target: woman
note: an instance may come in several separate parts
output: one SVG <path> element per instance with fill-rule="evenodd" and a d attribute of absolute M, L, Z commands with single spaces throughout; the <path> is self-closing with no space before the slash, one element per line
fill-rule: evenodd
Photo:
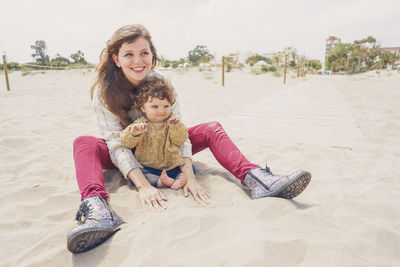
<path fill-rule="evenodd" d="M 120 132 L 141 115 L 140 110 L 134 108 L 140 82 L 149 75 L 161 75 L 153 70 L 158 60 L 157 53 L 148 31 L 142 25 L 129 25 L 119 28 L 107 43 L 107 47 L 102 51 L 100 61 L 97 70 L 97 79 L 91 89 L 91 95 L 98 124 L 104 139 L 87 136 L 78 137 L 74 142 L 74 158 L 77 178 L 82 201 L 75 219 L 81 224 L 68 234 L 67 241 L 68 249 L 74 253 L 83 252 L 100 244 L 118 230 L 123 221 L 107 204 L 108 195 L 104 187 L 103 169 L 118 168 L 126 179 L 130 179 L 135 185 L 139 193 L 140 201 L 144 207 L 162 207 L 167 199 L 160 190 L 152 186 L 142 173 L 142 167 L 134 157 L 132 151 L 122 144 L 120 138 Z M 302 192 L 308 184 L 311 178 L 311 174 L 305 171 L 299 171 L 287 176 L 279 176 L 272 174 L 269 168 L 264 169 L 257 165 L 249 162 L 234 144 L 218 122 L 212 122 L 198 125 L 188 129 L 189 138 L 180 148 L 184 161 L 184 165 L 180 167 L 182 172 L 187 178 L 187 182 L 183 189 L 184 196 L 189 196 L 189 191 L 198 203 L 208 203 L 210 195 L 197 181 L 193 172 L 191 156 L 200 151 L 209 148 L 219 163 L 236 177 L 250 190 L 252 198 L 271 197 L 293 198 Z M 172 107 L 172 116 L 180 118 L 178 101 Z M 85 219 L 81 221 L 83 215 Z"/>

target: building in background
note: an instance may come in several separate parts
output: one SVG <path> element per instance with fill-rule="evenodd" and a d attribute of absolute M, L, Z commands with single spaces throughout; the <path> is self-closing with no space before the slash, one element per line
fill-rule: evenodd
<path fill-rule="evenodd" d="M 398 58 L 400 55 L 400 47 L 381 47 L 377 49 L 382 52 L 389 52 L 394 53 Z"/>
<path fill-rule="evenodd" d="M 330 51 L 334 49 L 341 41 L 341 39 L 337 37 L 333 36 L 329 36 L 327 40 L 326 41 L 326 46 L 325 59 L 326 59 Z"/>

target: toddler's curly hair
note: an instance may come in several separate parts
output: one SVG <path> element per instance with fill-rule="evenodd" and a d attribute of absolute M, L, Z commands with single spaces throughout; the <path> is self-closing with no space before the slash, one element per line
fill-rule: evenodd
<path fill-rule="evenodd" d="M 137 101 L 136 104 L 137 108 L 139 108 L 148 101 L 149 97 L 155 97 L 161 99 L 167 99 L 171 105 L 175 103 L 175 98 L 176 94 L 172 85 L 167 79 L 162 76 L 158 74 L 154 74 L 147 77 L 139 84 Z"/>

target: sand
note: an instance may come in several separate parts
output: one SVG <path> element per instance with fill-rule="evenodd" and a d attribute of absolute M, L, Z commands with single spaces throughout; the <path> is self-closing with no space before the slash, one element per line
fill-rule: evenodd
<path fill-rule="evenodd" d="M 117 170 L 105 172 L 107 190 L 111 195 L 109 203 L 127 222 L 110 240 L 88 252 L 73 256 L 66 248 L 66 235 L 74 226 L 73 218 L 80 202 L 80 195 L 75 178 L 72 148 L 73 139 L 81 135 L 99 135 L 91 108 L 88 90 L 95 72 L 86 70 L 33 72 L 24 76 L 18 72 L 10 73 L 11 92 L 6 92 L 4 76 L 0 76 L 0 155 L 1 169 L 0 208 L 1 266 L 398 266 L 400 259 L 400 211 L 399 207 L 400 147 L 400 73 L 384 71 L 380 77 L 374 72 L 351 76 L 310 76 L 296 80 L 291 73 L 285 86 L 281 79 L 268 74 L 252 75 L 244 71 L 227 73 L 225 87 L 221 87 L 220 72 L 179 71 L 167 73 L 176 86 L 179 95 L 184 121 L 188 126 L 215 120 L 221 122 L 237 145 L 250 161 L 262 165 L 266 163 L 276 173 L 285 174 L 298 169 L 307 169 L 314 175 L 308 188 L 294 200 L 274 198 L 251 200 L 238 181 L 220 166 L 208 150 L 194 156 L 194 161 L 199 170 L 198 179 L 208 190 L 212 197 L 211 205 L 199 205 L 191 198 L 185 199 L 181 191 L 163 190 L 168 199 L 168 209 L 161 211 L 143 211 L 140 205 L 137 191 L 126 184 Z"/>

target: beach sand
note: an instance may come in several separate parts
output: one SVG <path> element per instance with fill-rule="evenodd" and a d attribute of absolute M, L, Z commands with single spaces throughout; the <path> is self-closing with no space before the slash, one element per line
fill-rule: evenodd
<path fill-rule="evenodd" d="M 73 220 L 80 203 L 80 196 L 76 180 L 72 155 L 73 140 L 80 135 L 92 135 L 100 137 L 90 104 L 89 89 L 95 75 L 93 70 L 71 70 L 32 73 L 24 76 L 18 72 L 10 73 L 11 92 L 6 92 L 4 74 L 0 78 L 0 147 L 1 177 L 0 236 L 3 245 L 0 251 L 0 266 L 355 266 L 398 266 L 400 259 L 400 211 L 398 203 L 400 196 L 399 184 L 400 170 L 400 73 L 384 71 L 380 77 L 374 72 L 350 76 L 311 76 L 295 79 L 291 73 L 285 86 L 281 79 L 268 74 L 255 75 L 237 71 L 225 74 L 225 87 L 221 86 L 220 72 L 178 71 L 165 72 L 176 85 L 185 124 L 191 126 L 202 122 L 219 121 L 249 160 L 263 166 L 267 163 L 274 173 L 287 174 L 298 169 L 306 169 L 312 173 L 312 180 L 304 192 L 293 200 L 274 198 L 251 200 L 247 192 L 233 176 L 221 167 L 208 150 L 195 155 L 193 159 L 198 171 L 198 181 L 207 188 L 212 197 L 210 205 L 199 205 L 191 198 L 183 197 L 182 191 L 162 190 L 168 198 L 168 209 L 161 211 L 143 211 L 140 205 L 137 191 L 126 183 L 118 171 L 106 171 L 105 176 L 110 206 L 127 221 L 116 234 L 102 245 L 85 253 L 73 255 L 66 249 L 66 235 L 75 225 Z"/>

